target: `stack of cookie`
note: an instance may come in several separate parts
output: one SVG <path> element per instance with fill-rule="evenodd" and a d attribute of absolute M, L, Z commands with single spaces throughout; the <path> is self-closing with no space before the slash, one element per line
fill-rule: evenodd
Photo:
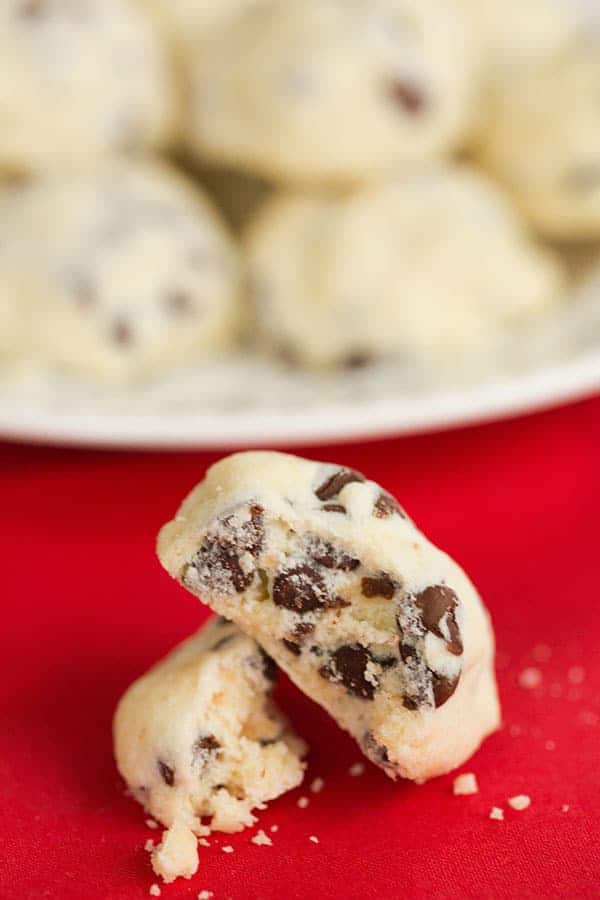
<path fill-rule="evenodd" d="M 306 749 L 269 697 L 280 668 L 354 738 L 366 757 L 392 778 L 407 778 L 419 783 L 460 766 L 499 725 L 499 708 L 493 667 L 494 639 L 489 617 L 474 587 L 460 567 L 426 539 L 393 496 L 355 470 L 272 452 L 246 452 L 227 457 L 212 467 L 158 536 L 159 561 L 177 581 L 223 617 L 215 619 L 134 684 L 119 703 L 114 722 L 115 760 L 134 797 L 167 828 L 159 845 L 151 848 L 154 871 L 166 880 L 192 875 L 198 867 L 197 837 L 202 845 L 211 830 L 237 832 L 257 821 L 252 811 L 302 782 Z"/>
<path fill-rule="evenodd" d="M 510 0 L 501 4 L 465 0 L 120 0 L 4 0 L 0 16 L 0 360 L 33 360 L 53 369 L 119 382 L 146 379 L 247 346 L 251 334 L 252 351 L 310 368 L 360 366 L 386 357 L 435 362 L 488 351 L 499 335 L 521 341 L 568 292 L 566 266 L 552 242 L 600 239 L 600 132 L 596 104 L 600 81 L 600 51 L 592 39 L 582 40 L 572 8 L 563 0 Z"/>

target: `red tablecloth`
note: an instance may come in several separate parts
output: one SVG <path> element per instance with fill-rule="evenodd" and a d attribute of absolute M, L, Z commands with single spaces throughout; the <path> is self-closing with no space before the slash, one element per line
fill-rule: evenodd
<path fill-rule="evenodd" d="M 319 774 L 326 785 L 305 810 L 295 804 L 303 789 L 273 802 L 260 817 L 260 827 L 279 826 L 271 848 L 251 844 L 251 832 L 215 838 L 202 855 L 198 876 L 161 889 L 163 898 L 196 898 L 201 889 L 213 891 L 215 900 L 282 900 L 286 898 L 589 898 L 600 897 L 600 399 L 521 420 L 428 437 L 305 451 L 308 455 L 354 465 L 395 492 L 427 534 L 464 564 L 483 593 L 495 619 L 504 726 L 462 770 L 477 774 L 481 790 L 475 797 L 453 797 L 451 775 L 420 786 L 393 783 L 368 763 L 361 777 L 350 777 L 348 768 L 361 758 L 356 746 L 287 682 L 280 689 L 281 698 L 311 747 L 308 783 Z M 115 702 L 131 680 L 203 621 L 206 611 L 163 573 L 152 551 L 157 529 L 217 455 L 86 452 L 6 446 L 0 450 L 3 637 L 0 738 L 0 897 L 5 900 L 47 897 L 80 900 L 147 897 L 153 878 L 143 844 L 158 833 L 147 829 L 141 809 L 125 796 L 111 757 L 110 721 Z M 520 687 L 519 675 L 530 666 L 541 672 L 538 688 Z M 522 793 L 531 796 L 531 807 L 519 813 L 507 807 L 507 798 Z M 488 819 L 493 804 L 505 808 L 505 821 Z M 229 842 L 236 850 L 228 856 L 219 849 Z"/>

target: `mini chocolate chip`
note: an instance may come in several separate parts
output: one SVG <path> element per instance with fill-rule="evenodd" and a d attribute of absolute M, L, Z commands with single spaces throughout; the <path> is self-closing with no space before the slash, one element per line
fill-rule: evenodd
<path fill-rule="evenodd" d="M 347 572 L 353 571 L 360 566 L 360 560 L 351 556 L 344 551 L 327 542 L 315 537 L 310 540 L 310 550 L 311 558 L 318 563 L 326 568 Z"/>
<path fill-rule="evenodd" d="M 332 503 L 326 503 L 321 507 L 322 511 L 344 514 L 346 514 L 346 508 L 342 504 Z"/>
<path fill-rule="evenodd" d="M 403 696 L 403 706 L 407 709 L 413 711 L 419 709 L 419 701 L 415 698 L 408 695 Z"/>
<path fill-rule="evenodd" d="M 380 763 L 389 763 L 390 761 L 387 747 L 378 742 L 371 731 L 367 731 L 364 735 L 363 740 L 363 745 L 367 754 L 373 760 Z"/>
<path fill-rule="evenodd" d="M 309 648 L 311 653 L 318 657 L 319 657 L 323 656 L 324 650 L 323 652 L 323 648 L 317 645 L 313 645 Z"/>
<path fill-rule="evenodd" d="M 194 762 L 202 766 L 206 766 L 209 762 L 211 757 L 215 757 L 221 745 L 214 735 L 210 734 L 198 738 L 192 746 L 192 757 Z"/>
<path fill-rule="evenodd" d="M 373 507 L 373 515 L 378 518 L 388 518 L 392 516 L 397 515 L 403 518 L 407 518 L 406 514 L 396 499 L 386 492 L 381 492 Z"/>
<path fill-rule="evenodd" d="M 331 499 L 337 496 L 346 485 L 355 482 L 363 483 L 365 479 L 363 475 L 355 470 L 347 468 L 342 468 L 327 479 L 315 492 L 319 500 L 324 501 Z"/>
<path fill-rule="evenodd" d="M 175 773 L 173 768 L 172 768 L 163 761 L 159 759 L 158 762 L 158 768 L 161 776 L 163 780 L 169 787 L 173 787 L 175 782 Z"/>
<path fill-rule="evenodd" d="M 273 659 L 261 648 L 259 648 L 261 654 L 263 674 L 268 681 L 274 682 L 277 680 L 278 670 L 277 665 Z"/>
<path fill-rule="evenodd" d="M 240 563 L 240 557 L 247 553 L 256 558 L 260 555 L 264 542 L 263 508 L 256 503 L 249 506 L 250 519 L 239 524 L 235 524 L 235 515 L 230 515 L 223 520 L 219 536 L 207 534 L 192 566 L 199 568 L 206 569 L 217 577 L 217 573 L 224 573 L 231 582 L 236 592 L 241 593 L 248 588 L 254 579 L 254 570 L 243 569 Z"/>
<path fill-rule="evenodd" d="M 304 613 L 323 608 L 327 605 L 327 595 L 324 580 L 316 569 L 307 565 L 301 565 L 290 569 L 284 570 L 278 573 L 273 582 L 272 597 L 274 604 L 300 613 Z"/>
<path fill-rule="evenodd" d="M 374 657 L 374 661 L 378 663 L 384 670 L 390 668 L 395 665 L 398 661 L 398 657 L 391 655 L 387 655 L 382 657 Z"/>
<path fill-rule="evenodd" d="M 405 663 L 412 659 L 415 660 L 417 656 L 416 648 L 408 644 L 400 642 L 400 655 L 403 662 Z"/>
<path fill-rule="evenodd" d="M 113 342 L 114 343 L 121 347 L 128 347 L 133 341 L 134 334 L 132 326 L 125 319 L 116 319 L 112 324 L 110 330 L 110 337 Z"/>
<path fill-rule="evenodd" d="M 302 650 L 300 645 L 290 640 L 286 639 L 282 639 L 282 642 L 288 650 L 292 653 L 297 656 L 301 655 Z"/>
<path fill-rule="evenodd" d="M 374 682 L 366 679 L 366 670 L 371 661 L 371 657 L 367 649 L 359 644 L 341 646 L 333 653 L 330 666 L 322 666 L 319 671 L 322 676 L 329 679 L 338 680 L 345 686 L 349 693 L 361 698 L 372 700 L 377 686 Z"/>
<path fill-rule="evenodd" d="M 342 360 L 342 366 L 347 369 L 352 370 L 364 369 L 373 363 L 374 359 L 373 355 L 369 353 L 357 351 L 358 352 L 351 353 L 345 356 Z"/>
<path fill-rule="evenodd" d="M 445 639 L 440 627 L 440 621 L 446 615 L 450 639 L 446 644 L 447 651 L 454 655 L 460 655 L 464 652 L 459 628 L 455 617 L 455 613 L 458 603 L 458 598 L 454 591 L 445 585 L 433 585 L 418 594 L 415 598 L 415 602 L 421 613 L 421 619 L 425 628 L 439 638 Z"/>
<path fill-rule="evenodd" d="M 426 98 L 425 94 L 421 88 L 415 84 L 405 79 L 395 78 L 388 84 L 387 94 L 390 99 L 405 112 L 414 116 L 423 112 L 426 105 Z"/>
<path fill-rule="evenodd" d="M 210 650 L 213 652 L 220 650 L 224 646 L 233 640 L 234 635 L 229 635 L 220 639 L 211 646 Z"/>
<path fill-rule="evenodd" d="M 191 297 L 181 290 L 170 292 L 165 298 L 165 309 L 171 314 L 178 316 L 184 316 L 190 314 L 194 309 L 194 303 Z"/>
<path fill-rule="evenodd" d="M 310 622 L 300 622 L 295 625 L 293 631 L 294 635 L 300 638 L 310 635 L 315 629 L 315 624 Z"/>
<path fill-rule="evenodd" d="M 385 599 L 392 599 L 398 586 L 396 582 L 387 574 L 381 573 L 380 575 L 374 576 L 366 576 L 361 579 L 361 590 L 363 595 L 367 598 L 382 597 Z"/>
<path fill-rule="evenodd" d="M 458 684 L 459 678 L 449 679 L 436 673 L 432 673 L 432 684 L 435 706 L 437 708 L 443 705 L 454 693 Z"/>

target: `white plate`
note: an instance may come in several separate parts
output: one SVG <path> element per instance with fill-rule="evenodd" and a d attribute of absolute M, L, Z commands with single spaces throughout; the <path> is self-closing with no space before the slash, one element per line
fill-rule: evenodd
<path fill-rule="evenodd" d="M 449 361 L 443 368 L 419 368 L 410 362 L 382 365 L 361 371 L 325 376 L 290 371 L 267 361 L 238 357 L 176 375 L 160 384 L 122 390 L 103 388 L 38 371 L 5 372 L 0 381 L 0 436 L 10 439 L 77 445 L 123 447 L 206 448 L 239 445 L 305 444 L 422 432 L 515 415 L 572 400 L 600 390 L 600 283 L 588 284 L 573 301 L 551 315 L 534 334 L 521 331 L 477 359 Z"/>

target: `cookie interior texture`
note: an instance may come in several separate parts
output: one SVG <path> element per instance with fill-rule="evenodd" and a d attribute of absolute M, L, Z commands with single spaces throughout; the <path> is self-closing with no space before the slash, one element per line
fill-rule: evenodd
<path fill-rule="evenodd" d="M 190 877 L 198 867 L 197 838 L 213 831 L 236 832 L 256 822 L 252 811 L 302 782 L 306 745 L 296 737 L 270 696 L 278 673 L 273 660 L 252 640 L 231 623 L 218 617 L 173 651 L 129 688 L 117 708 L 114 724 L 115 755 L 119 769 L 134 797 L 143 805 L 146 811 L 167 827 L 160 845 L 153 850 L 152 867 L 166 882 L 180 876 Z"/>
<path fill-rule="evenodd" d="M 184 586 L 256 638 L 303 691 L 325 707 L 356 739 L 366 754 L 392 777 L 399 775 L 419 781 L 448 770 L 464 761 L 498 724 L 499 712 L 493 670 L 493 636 L 488 617 L 474 588 L 457 564 L 427 541 L 392 496 L 355 470 L 307 461 L 280 453 L 235 454 L 213 467 L 159 536 L 159 555 L 164 565 Z"/>

